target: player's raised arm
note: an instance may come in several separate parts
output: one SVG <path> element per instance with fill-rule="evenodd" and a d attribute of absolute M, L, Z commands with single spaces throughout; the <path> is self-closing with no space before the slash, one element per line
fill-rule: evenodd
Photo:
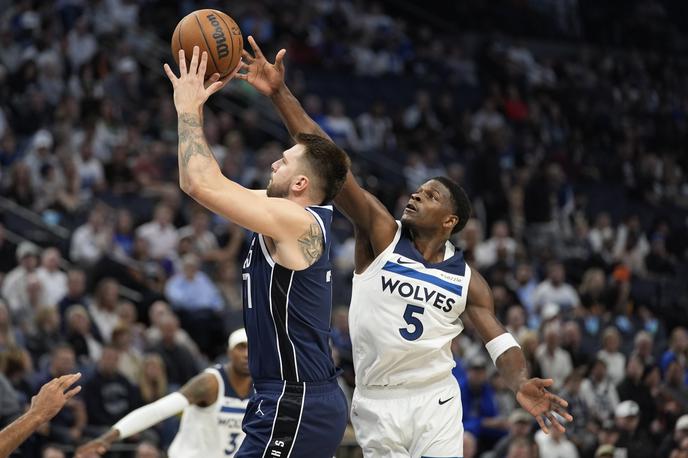
<path fill-rule="evenodd" d="M 253 50 L 254 56 L 244 50 L 242 57 L 242 67 L 247 73 L 238 73 L 236 77 L 247 81 L 260 92 L 271 99 L 292 137 L 296 138 L 299 133 L 308 133 L 330 139 L 326 132 L 308 115 L 286 85 L 284 80 L 285 70 L 283 60 L 287 50 L 282 49 L 276 55 L 274 64 L 268 62 L 253 37 L 249 36 L 248 40 Z M 357 240 L 366 240 L 370 246 L 370 252 L 367 260 L 362 260 L 357 252 L 357 270 L 366 266 L 392 242 L 397 228 L 394 218 L 378 199 L 360 187 L 350 170 L 343 187 L 334 200 L 336 206 L 355 226 L 358 233 Z"/>
<path fill-rule="evenodd" d="M 213 403 L 217 396 L 218 387 L 216 379 L 212 374 L 205 372 L 195 376 L 184 385 L 178 392 L 172 393 L 152 403 L 134 410 L 121 419 L 106 432 L 99 437 L 88 442 L 77 449 L 75 456 L 79 458 L 87 458 L 94 455 L 103 455 L 110 449 L 113 443 L 125 439 L 141 432 L 181 412 L 189 405 L 195 405 L 205 407 Z"/>
<path fill-rule="evenodd" d="M 276 245 L 285 242 L 291 245 L 298 246 L 300 238 L 312 232 L 313 217 L 299 204 L 284 198 L 268 198 L 264 192 L 254 192 L 228 179 L 222 174 L 219 166 L 208 144 L 203 131 L 202 108 L 208 97 L 219 90 L 225 83 L 216 81 L 217 76 L 212 77 L 213 82 L 205 87 L 204 80 L 207 57 L 205 51 L 200 57 L 198 47 L 194 47 L 193 56 L 187 70 L 183 49 L 179 51 L 180 73 L 178 78 L 166 63 L 164 69 L 174 88 L 174 101 L 178 114 L 178 130 L 179 142 L 178 153 L 180 185 L 184 191 L 205 207 L 228 218 L 247 229 L 263 234 L 273 239 Z M 308 266 L 297 260 L 284 262 L 285 267 L 297 269 L 304 268 Z M 294 185 L 307 187 L 307 176 L 304 181 Z"/>
<path fill-rule="evenodd" d="M 486 344 L 487 350 L 496 366 L 523 408 L 534 416 L 543 431 L 548 432 L 544 419 L 548 419 L 552 426 L 564 432 L 565 428 L 552 414 L 556 413 L 568 421 L 572 421 L 572 417 L 566 410 L 568 403 L 563 399 L 549 392 L 546 388 L 552 385 L 553 379 L 528 378 L 526 362 L 522 350 L 514 338 L 504 328 L 497 319 L 494 312 L 494 302 L 491 291 L 486 281 L 477 271 L 473 270 L 467 299 L 466 312 L 481 337 Z"/>

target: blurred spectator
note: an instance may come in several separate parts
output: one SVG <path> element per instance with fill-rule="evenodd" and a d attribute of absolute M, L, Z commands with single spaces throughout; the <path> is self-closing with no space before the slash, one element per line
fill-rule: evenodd
<path fill-rule="evenodd" d="M 66 293 L 59 302 L 59 310 L 65 324 L 64 316 L 65 312 L 69 306 L 79 304 L 89 308 L 90 304 L 90 299 L 86 294 L 86 277 L 83 270 L 76 268 L 72 268 L 67 273 L 67 289 Z"/>
<path fill-rule="evenodd" d="M 9 308 L 5 302 L 0 299 L 0 352 L 9 347 L 16 346 L 24 346 L 24 335 L 18 327 L 12 325 L 12 320 Z"/>
<path fill-rule="evenodd" d="M 646 237 L 642 231 L 639 217 L 636 215 L 632 215 L 618 228 L 614 248 L 614 258 L 623 263 L 635 273 L 642 274 L 646 271 L 644 261 L 650 251 L 650 247 Z"/>
<path fill-rule="evenodd" d="M 62 260 L 61 254 L 57 248 L 51 247 L 45 249 L 41 255 L 41 266 L 36 270 L 37 278 L 41 281 L 43 293 L 43 304 L 50 307 L 55 308 L 59 302 L 67 293 L 67 275 L 60 270 L 60 264 Z"/>
<path fill-rule="evenodd" d="M 328 113 L 325 117 L 325 122 L 323 128 L 326 133 L 330 136 L 335 143 L 343 149 L 349 151 L 360 151 L 360 142 L 352 119 L 346 115 L 345 108 L 341 100 L 335 99 L 329 100 Z"/>
<path fill-rule="evenodd" d="M 537 456 L 537 445 L 529 438 L 515 438 L 510 444 L 505 458 L 531 458 Z"/>
<path fill-rule="evenodd" d="M 35 320 L 35 324 L 31 333 L 27 336 L 26 343 L 26 347 L 31 353 L 34 359 L 37 360 L 43 355 L 49 353 L 51 349 L 63 341 L 63 337 L 61 331 L 60 317 L 58 312 L 55 308 L 49 307 L 42 307 L 36 311 Z"/>
<path fill-rule="evenodd" d="M 110 251 L 112 244 L 112 228 L 106 218 L 105 210 L 101 207 L 95 207 L 89 214 L 88 221 L 83 225 L 77 228 L 73 234 L 70 247 L 70 259 L 75 262 L 84 267 L 90 267 L 96 263 L 101 257 Z"/>
<path fill-rule="evenodd" d="M 113 329 L 112 338 L 112 346 L 119 352 L 119 357 L 118 372 L 123 375 L 134 385 L 138 383 L 142 369 L 143 361 L 143 357 L 139 351 L 133 346 L 131 329 L 125 325 L 120 324 Z"/>
<path fill-rule="evenodd" d="M 6 273 L 13 269 L 16 265 L 16 245 L 7 240 L 5 227 L 0 221 L 0 283 L 1 285 Z"/>
<path fill-rule="evenodd" d="M 544 378 L 551 378 L 555 381 L 551 388 L 556 392 L 561 388 L 564 382 L 573 369 L 571 357 L 567 351 L 561 348 L 560 343 L 560 334 L 561 330 L 559 325 L 553 323 L 545 327 L 544 332 L 544 342 L 537 348 L 536 357 Z"/>
<path fill-rule="evenodd" d="M 165 364 L 169 386 L 171 391 L 175 390 L 179 388 L 198 372 L 198 364 L 189 350 L 176 342 L 176 338 L 179 327 L 178 320 L 173 314 L 165 314 L 160 320 L 160 324 L 161 340 L 150 348 L 150 350 L 160 355 Z"/>
<path fill-rule="evenodd" d="M 496 443 L 498 439 L 506 433 L 507 423 L 503 418 L 500 418 L 494 393 L 487 379 L 486 370 L 487 360 L 481 355 L 476 355 L 469 361 L 467 379 L 461 387 L 461 392 L 463 411 L 463 419 L 464 429 L 474 435 L 478 440 L 480 450 L 489 448 Z"/>
<path fill-rule="evenodd" d="M 156 301 L 151 306 L 149 310 L 149 318 L 151 325 L 146 331 L 145 337 L 150 347 L 156 345 L 162 340 L 162 333 L 161 328 L 163 320 L 167 315 L 174 315 L 169 305 L 163 301 Z M 197 346 L 185 330 L 181 329 L 177 329 L 174 337 L 174 341 L 188 350 L 191 354 L 196 356 L 200 354 Z"/>
<path fill-rule="evenodd" d="M 515 337 L 517 341 L 521 341 L 523 337 L 529 330 L 526 324 L 526 316 L 523 307 L 519 305 L 513 305 L 508 308 L 506 315 L 506 323 L 505 323 L 507 331 Z"/>
<path fill-rule="evenodd" d="M 675 424 L 673 432 L 672 432 L 665 437 L 659 447 L 658 452 L 658 458 L 668 458 L 673 450 L 680 447 L 680 446 L 688 437 L 688 413 L 678 418 Z"/>
<path fill-rule="evenodd" d="M 153 353 L 149 353 L 144 356 L 142 362 L 142 366 L 137 383 L 140 389 L 142 400 L 144 404 L 149 404 L 161 398 L 169 393 L 165 366 L 161 357 L 157 354 Z"/>
<path fill-rule="evenodd" d="M 475 458 L 477 455 L 477 441 L 474 435 L 468 431 L 464 431 L 463 438 L 463 458 Z"/>
<path fill-rule="evenodd" d="M 34 312 L 32 308 L 33 304 L 30 295 L 30 291 L 31 283 L 38 280 L 36 272 L 40 250 L 37 246 L 29 242 L 21 242 L 17 248 L 16 253 L 16 258 L 19 265 L 9 272 L 6 276 L 2 285 L 2 295 L 6 300 L 16 324 L 22 326 L 27 326 L 27 320 L 30 320 Z"/>
<path fill-rule="evenodd" d="M 549 428 L 549 434 L 545 434 L 541 429 L 537 431 L 534 438 L 540 452 L 539 456 L 542 458 L 578 458 L 579 454 L 574 444 L 568 439 L 564 433 L 557 428 L 550 425 Z"/>
<path fill-rule="evenodd" d="M 178 233 L 180 239 L 189 237 L 193 246 L 194 251 L 201 259 L 205 259 L 207 255 L 213 251 L 218 249 L 218 242 L 216 237 L 209 229 L 210 218 L 207 212 L 199 209 L 195 212 L 191 218 L 191 224 L 180 229 Z"/>
<path fill-rule="evenodd" d="M 553 262 L 547 265 L 548 278 L 539 284 L 533 294 L 533 300 L 536 310 L 540 310 L 546 303 L 554 303 L 560 306 L 562 310 L 568 312 L 574 309 L 580 305 L 580 300 L 576 291 L 571 285 L 565 282 L 565 272 L 564 265 L 559 262 Z"/>
<path fill-rule="evenodd" d="M 671 362 L 678 361 L 684 368 L 686 365 L 686 354 L 688 351 L 688 331 L 680 325 L 672 330 L 668 349 L 662 355 L 660 364 L 663 372 L 667 371 L 668 367 Z"/>
<path fill-rule="evenodd" d="M 140 394 L 137 388 L 128 381 L 118 370 L 119 353 L 114 347 L 106 346 L 103 350 L 101 357 L 92 376 L 84 382 L 82 394 L 85 402 L 88 415 L 89 435 L 102 433 L 123 416 L 140 405 Z"/>
<path fill-rule="evenodd" d="M 499 458 L 505 456 L 512 442 L 518 438 L 524 438 L 528 439 L 531 436 L 533 427 L 533 418 L 529 413 L 519 408 L 511 413 L 508 418 L 509 434 L 501 438 L 494 447 L 493 449 L 482 454 L 480 458 Z"/>
<path fill-rule="evenodd" d="M 504 260 L 509 265 L 513 265 L 517 245 L 514 239 L 509 236 L 509 229 L 507 223 L 503 221 L 496 221 L 492 227 L 492 234 L 491 238 L 479 244 L 476 248 L 475 257 L 478 267 L 483 268 L 489 267 L 496 263 L 498 258 Z"/>
<path fill-rule="evenodd" d="M 631 356 L 626 366 L 625 376 L 621 383 L 617 386 L 617 390 L 620 401 L 631 400 L 637 404 L 642 415 L 640 417 L 640 428 L 649 431 L 650 422 L 656 417 L 656 402 L 650 390 L 644 382 L 645 369 L 642 361 L 636 356 Z"/>
<path fill-rule="evenodd" d="M 591 365 L 588 375 L 582 383 L 580 389 L 580 395 L 586 404 L 587 408 L 590 413 L 591 417 L 603 421 L 612 418 L 614 410 L 619 403 L 619 397 L 616 388 L 607 376 L 607 371 L 606 364 L 603 360 L 597 359 Z"/>
<path fill-rule="evenodd" d="M 360 133 L 359 146 L 362 152 L 380 152 L 392 149 L 396 143 L 393 130 L 393 123 L 386 110 L 386 106 L 383 101 L 379 100 L 372 104 L 369 112 L 362 113 L 356 120 L 357 126 Z"/>
<path fill-rule="evenodd" d="M 634 345 L 631 356 L 638 358 L 642 366 L 648 366 L 655 363 L 655 359 L 653 349 L 653 340 L 651 334 L 645 331 L 639 331 L 634 338 Z"/>
<path fill-rule="evenodd" d="M 1 371 L 0 374 L 0 398 L 3 402 L 0 402 L 0 426 L 3 428 L 20 416 L 22 412 L 22 405 L 21 405 L 18 397 L 9 381 Z"/>
<path fill-rule="evenodd" d="M 680 412 L 688 412 L 688 387 L 686 383 L 685 376 L 686 367 L 685 360 L 675 358 L 667 363 L 664 375 L 664 382 L 661 391 L 663 396 L 669 404 L 672 402 L 676 404 L 675 408 Z"/>
<path fill-rule="evenodd" d="M 202 352 L 209 354 L 217 351 L 216 347 L 222 339 L 221 321 L 217 318 L 223 307 L 222 299 L 217 289 L 208 276 L 200 270 L 200 260 L 194 254 L 188 254 L 182 259 L 183 271 L 172 276 L 167 283 L 165 289 L 165 294 L 175 312 L 179 314 L 184 327 L 198 345 Z"/>
<path fill-rule="evenodd" d="M 129 258 L 132 254 L 134 243 L 133 217 L 130 211 L 124 208 L 122 208 L 117 210 L 116 221 L 113 236 L 113 245 L 115 257 L 120 260 Z"/>
<path fill-rule="evenodd" d="M 119 285 L 117 281 L 111 278 L 104 278 L 97 285 L 94 299 L 89 308 L 89 313 L 100 335 L 105 342 L 110 342 L 113 329 L 114 329 L 118 322 L 117 309 L 119 302 Z"/>
<path fill-rule="evenodd" d="M 87 311 L 85 307 L 79 304 L 75 304 L 68 307 L 65 313 L 66 329 L 65 338 L 73 348 L 78 358 L 82 361 L 96 361 L 100 359 L 102 352 L 102 346 L 100 341 L 93 335 L 92 331 L 93 327 Z"/>
<path fill-rule="evenodd" d="M 602 349 L 597 353 L 597 358 L 605 362 L 607 369 L 607 375 L 610 381 L 616 385 L 620 383 L 624 376 L 626 358 L 619 350 L 621 342 L 619 333 L 617 329 L 613 327 L 608 327 L 603 331 L 602 338 Z"/>
<path fill-rule="evenodd" d="M 105 183 L 105 177 L 103 167 L 101 162 L 94 154 L 93 147 L 91 143 L 92 139 L 88 138 L 82 141 L 79 150 L 79 154 L 75 160 L 75 164 L 80 184 L 80 197 L 81 201 L 86 202 L 90 201 L 96 193 L 100 192 L 104 189 Z"/>
<path fill-rule="evenodd" d="M 177 230 L 172 224 L 173 215 L 172 208 L 164 204 L 159 204 L 155 209 L 153 220 L 140 226 L 136 232 L 137 236 L 144 238 L 149 244 L 151 256 L 156 259 L 171 259 L 177 246 L 178 238 L 178 234 Z"/>
<path fill-rule="evenodd" d="M 161 458 L 162 456 L 161 452 L 155 445 L 150 442 L 141 442 L 136 448 L 135 458 Z"/>
<path fill-rule="evenodd" d="M 615 409 L 615 416 L 617 427 L 620 433 L 619 438 L 615 445 L 617 452 L 626 450 L 626 456 L 630 458 L 635 458 L 648 457 L 653 455 L 655 448 L 651 439 L 646 430 L 639 428 L 639 419 L 642 414 L 637 403 L 631 400 L 626 400 L 617 405 Z"/>
<path fill-rule="evenodd" d="M 573 367 L 576 368 L 583 366 L 587 366 L 590 356 L 584 349 L 582 340 L 582 336 L 580 326 L 577 321 L 568 321 L 564 323 L 562 331 L 562 348 L 570 355 Z"/>
<path fill-rule="evenodd" d="M 40 458 L 66 458 L 65 453 L 61 449 L 54 445 L 49 445 L 44 447 Z"/>

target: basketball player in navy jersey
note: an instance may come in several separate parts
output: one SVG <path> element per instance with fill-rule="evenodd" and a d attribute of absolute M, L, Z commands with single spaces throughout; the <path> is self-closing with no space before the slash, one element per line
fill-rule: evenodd
<path fill-rule="evenodd" d="M 356 374 L 356 390 L 352 404 L 352 420 L 358 441 L 367 457 L 428 457 L 457 458 L 463 455 L 461 394 L 451 373 L 454 363 L 450 348 L 451 340 L 464 329 L 459 315 L 465 312 L 483 340 L 491 357 L 523 408 L 532 414 L 546 432 L 546 419 L 552 427 L 564 430 L 554 414 L 558 414 L 570 421 L 566 401 L 546 391 L 554 381 L 528 378 L 524 355 L 515 340 L 496 319 L 491 291 L 483 277 L 467 265 L 460 250 L 449 241 L 451 235 L 462 229 L 470 215 L 470 203 L 462 188 L 447 178 L 437 177 L 421 185 L 412 195 L 400 221 L 396 220 L 376 198 L 362 189 L 349 171 L 345 184 L 333 202 L 355 225 L 355 267 L 349 320 Z M 270 97 L 291 134 L 297 136 L 304 132 L 328 138 L 327 134 L 308 116 L 284 83 L 284 49 L 278 53 L 273 65 L 267 61 L 253 39 L 248 37 L 255 55 L 244 52 L 242 66 L 247 71 L 239 76 Z"/>
<path fill-rule="evenodd" d="M 304 134 L 296 138 L 297 144 L 284 152 L 281 158 L 272 165 L 271 179 L 266 190 L 258 191 L 248 190 L 223 176 L 203 133 L 202 110 L 204 102 L 224 85 L 216 74 L 204 85 L 207 56 L 195 46 L 188 70 L 182 49 L 179 57 L 180 77 L 176 76 L 166 63 L 164 68 L 174 88 L 174 101 L 179 120 L 179 170 L 181 188 L 202 205 L 254 232 L 242 273 L 244 285 L 244 319 L 249 345 L 249 365 L 256 392 L 249 403 L 243 425 L 246 437 L 236 457 L 332 457 L 343 435 L 347 420 L 347 402 L 336 381 L 337 373 L 329 347 L 331 301 L 330 258 L 332 206 L 326 205 L 340 190 L 349 168 L 348 156 L 331 141 L 320 136 Z"/>

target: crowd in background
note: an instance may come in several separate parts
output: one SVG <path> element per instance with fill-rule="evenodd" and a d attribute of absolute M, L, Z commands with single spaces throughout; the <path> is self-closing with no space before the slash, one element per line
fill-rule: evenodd
<path fill-rule="evenodd" d="M 688 241 L 688 62 L 680 2 L 652 0 L 621 2 L 502 0 L 488 11 L 481 1 L 447 2 L 421 14 L 408 3 L 323 0 L 316 2 L 177 2 L 118 0 L 44 2 L 23 0 L 0 5 L 0 197 L 38 215 L 31 227 L 4 203 L 0 224 L 0 427 L 20 413 L 43 382 L 78 369 L 85 373 L 83 393 L 25 446 L 24 456 L 60 457 L 76 444 L 99 433 L 130 410 L 172 392 L 209 363 L 223 356 L 226 336 L 242 324 L 240 266 L 248 236 L 243 229 L 198 207 L 181 193 L 177 185 L 176 115 L 161 61 L 169 61 L 168 40 L 178 19 L 197 7 L 216 7 L 236 17 L 245 36 L 252 34 L 269 57 L 285 46 L 288 83 L 311 116 L 352 156 L 358 179 L 398 216 L 412 190 L 429 177 L 445 174 L 467 188 L 475 215 L 456 239 L 472 268 L 482 271 L 492 287 L 497 315 L 522 345 L 532 375 L 555 379 L 553 390 L 568 400 L 574 419 L 564 434 L 543 435 L 518 405 L 492 366 L 469 322 L 453 345 L 464 410 L 465 457 L 677 457 L 688 456 L 688 292 L 686 284 Z M 289 141 L 268 127 L 277 121 L 270 105 L 242 82 L 231 82 L 220 97 L 231 102 L 232 111 L 211 103 L 205 117 L 205 133 L 226 176 L 252 188 L 264 186 L 272 163 Z M 344 370 L 341 383 L 350 392 L 354 384 L 347 316 L 354 243 L 350 224 L 337 215 L 333 251 L 335 302 L 332 342 L 335 359 Z M 141 437 L 137 457 L 158 457 L 176 430 L 172 420 Z M 67 228 L 68 237 L 37 237 L 36 226 L 50 235 Z M 445 23 L 462 24 L 459 33 Z"/>

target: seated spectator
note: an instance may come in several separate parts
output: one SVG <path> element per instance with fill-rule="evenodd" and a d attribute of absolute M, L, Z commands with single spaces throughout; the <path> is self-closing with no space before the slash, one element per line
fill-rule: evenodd
<path fill-rule="evenodd" d="M 27 322 L 33 318 L 33 313 L 31 299 L 29 296 L 29 284 L 33 281 L 37 279 L 36 273 L 38 258 L 40 251 L 37 246 L 29 242 L 21 242 L 17 248 L 16 253 L 16 258 L 19 264 L 7 274 L 2 285 L 2 294 L 8 305 L 15 324 L 24 327 L 29 326 Z"/>
<path fill-rule="evenodd" d="M 112 238 L 113 229 L 111 225 L 107 220 L 107 216 L 103 207 L 97 206 L 91 210 L 87 222 L 75 230 L 72 236 L 70 247 L 70 259 L 76 263 L 83 267 L 92 267 L 103 256 L 109 253 L 112 247 Z"/>
<path fill-rule="evenodd" d="M 131 334 L 131 345 L 138 351 L 142 353 L 146 346 L 146 326 L 138 320 L 138 311 L 135 305 L 128 301 L 124 301 L 119 304 L 117 308 L 118 322 L 120 326 L 126 326 L 129 330 Z"/>
<path fill-rule="evenodd" d="M 154 353 L 150 353 L 143 356 L 142 367 L 137 381 L 141 394 L 142 400 L 144 404 L 149 404 L 163 397 L 169 393 L 165 364 L 159 354 Z"/>
<path fill-rule="evenodd" d="M 29 169 L 24 162 L 16 162 L 10 171 L 10 179 L 7 188 L 3 190 L 3 195 L 25 208 L 32 208 L 36 200 L 36 197 Z"/>
<path fill-rule="evenodd" d="M 162 458 L 162 453 L 152 442 L 145 441 L 138 444 L 136 448 L 135 454 L 135 458 Z"/>
<path fill-rule="evenodd" d="M 36 312 L 35 321 L 32 332 L 28 334 L 26 345 L 35 360 L 39 360 L 42 355 L 50 353 L 50 350 L 63 341 L 61 330 L 60 318 L 56 309 L 51 307 L 42 307 Z"/>
<path fill-rule="evenodd" d="M 87 420 L 85 407 L 81 397 L 77 396 L 68 401 L 64 408 L 49 422 L 45 439 L 57 443 L 75 445 L 81 440 Z M 75 353 L 71 346 L 67 344 L 60 344 L 52 348 L 50 356 L 50 364 L 47 372 L 39 376 L 34 387 L 34 395 L 46 383 L 55 378 L 77 372 Z"/>
<path fill-rule="evenodd" d="M 142 367 L 143 358 L 141 354 L 132 344 L 132 334 L 130 328 L 125 325 L 120 324 L 114 328 L 112 335 L 112 345 L 119 353 L 119 358 L 118 371 L 123 375 L 135 386 L 140 378 Z"/>
<path fill-rule="evenodd" d="M 169 259 L 173 259 L 179 238 L 177 230 L 172 223 L 173 217 L 173 211 L 171 207 L 165 204 L 160 204 L 155 208 L 153 220 L 140 226 L 136 231 L 136 235 L 145 239 L 148 243 L 151 255 L 155 260 Z"/>
<path fill-rule="evenodd" d="M 688 331 L 684 328 L 678 325 L 671 333 L 669 347 L 662 355 L 660 366 L 661 370 L 665 373 L 670 363 L 677 359 L 685 368 L 686 364 L 686 354 L 688 351 Z M 688 371 L 685 376 L 688 378 Z"/>
<path fill-rule="evenodd" d="M 24 335 L 18 327 L 12 325 L 12 321 L 9 309 L 6 303 L 0 299 L 0 352 L 10 347 L 17 346 L 24 346 Z"/>
<path fill-rule="evenodd" d="M 8 272 L 12 270 L 18 264 L 15 256 L 16 252 L 16 245 L 8 240 L 7 239 L 4 225 L 0 222 L 0 284 L 2 284 L 3 280 Z"/>
<path fill-rule="evenodd" d="M 688 414 L 684 414 L 676 421 L 673 432 L 665 437 L 660 444 L 657 454 L 658 458 L 668 458 L 673 450 L 679 447 L 688 437 Z"/>
<path fill-rule="evenodd" d="M 35 374 L 33 370 L 33 362 L 29 352 L 25 349 L 18 347 L 12 347 L 1 352 L 2 358 L 0 368 L 11 384 L 20 401 L 21 405 L 28 406 L 34 393 L 34 387 L 32 383 Z"/>
<path fill-rule="evenodd" d="M 615 421 L 620 434 L 615 446 L 617 452 L 625 452 L 625 456 L 632 458 L 646 458 L 654 455 L 655 449 L 653 442 L 646 430 L 639 427 L 640 423 L 640 418 L 644 413 L 640 411 L 638 404 L 631 400 L 627 400 L 618 404 L 615 410 Z"/>
<path fill-rule="evenodd" d="M 605 361 L 607 368 L 607 375 L 611 382 L 616 385 L 620 383 L 624 376 L 624 370 L 626 361 L 625 357 L 619 350 L 621 341 L 619 331 L 613 327 L 607 327 L 602 334 L 602 349 L 597 353 L 597 358 Z"/>
<path fill-rule="evenodd" d="M 0 374 L 0 399 L 3 399 L 0 403 L 0 428 L 3 428 L 9 424 L 21 415 L 23 411 L 23 407 L 18 396 L 10 382 L 1 371 Z"/>
<path fill-rule="evenodd" d="M 637 403 L 642 413 L 640 421 L 640 427 L 648 431 L 651 421 L 656 417 L 656 402 L 651 392 L 644 382 L 643 378 L 644 374 L 644 366 L 641 360 L 636 356 L 631 356 L 626 366 L 625 376 L 621 383 L 617 386 L 617 390 L 620 401 L 631 400 Z"/>
<path fill-rule="evenodd" d="M 138 389 L 133 385 L 118 371 L 119 353 L 114 347 L 106 346 L 103 350 L 102 355 L 96 366 L 94 373 L 84 382 L 82 393 L 88 415 L 88 426 L 89 434 L 95 436 L 103 433 L 113 424 L 126 414 L 140 405 L 140 394 Z"/>
<path fill-rule="evenodd" d="M 613 252 L 615 260 L 622 263 L 628 267 L 634 274 L 645 274 L 645 258 L 650 251 L 650 246 L 642 230 L 640 220 L 637 215 L 632 215 L 626 219 L 626 221 L 618 227 Z"/>
<path fill-rule="evenodd" d="M 151 351 L 160 355 L 165 364 L 169 386 L 171 391 L 173 391 L 179 388 L 198 372 L 198 365 L 193 355 L 184 347 L 176 342 L 177 331 L 179 330 L 178 318 L 171 314 L 167 314 L 162 317 L 160 322 L 161 340 L 150 348 Z"/>
<path fill-rule="evenodd" d="M 516 241 L 510 237 L 508 224 L 504 221 L 496 221 L 492 227 L 492 234 L 491 238 L 481 243 L 476 247 L 475 256 L 476 263 L 479 268 L 486 268 L 491 266 L 497 262 L 498 258 L 498 252 L 504 251 L 504 259 L 508 265 L 513 265 L 517 246 Z"/>
<path fill-rule="evenodd" d="M 653 340 L 651 334 L 646 331 L 639 331 L 634 338 L 634 347 L 631 356 L 639 358 L 642 365 L 646 366 L 654 364 L 655 360 L 653 348 Z"/>
<path fill-rule="evenodd" d="M 218 242 L 216 237 L 209 229 L 210 218 L 207 212 L 199 209 L 192 215 L 190 225 L 181 228 L 178 233 L 180 239 L 190 237 L 194 252 L 203 260 L 214 251 L 218 249 Z"/>
<path fill-rule="evenodd" d="M 517 341 L 520 341 L 521 339 L 529 330 L 526 324 L 526 315 L 524 309 L 521 305 L 513 305 L 508 308 L 506 315 L 506 328 L 508 332 L 512 334 Z"/>
<path fill-rule="evenodd" d="M 151 325 L 145 332 L 145 337 L 149 347 L 155 346 L 161 341 L 162 337 L 161 326 L 163 319 L 166 315 L 174 315 L 169 305 L 163 301 L 156 301 L 151 306 L 149 310 L 149 318 Z M 182 329 L 177 329 L 175 336 L 175 342 L 187 349 L 190 353 L 196 357 L 200 356 L 199 350 L 196 344 L 191 338 L 186 331 Z"/>
<path fill-rule="evenodd" d="M 493 390 L 487 379 L 486 369 L 487 361 L 482 355 L 476 355 L 469 361 L 467 378 L 461 389 L 462 404 L 464 411 L 463 422 L 465 430 L 470 432 L 478 439 L 481 449 L 489 448 L 497 442 L 502 436 L 506 434 L 507 422 L 498 415 L 497 404 Z"/>
<path fill-rule="evenodd" d="M 66 458 L 66 456 L 62 449 L 58 448 L 58 446 L 54 445 L 48 445 L 43 448 L 41 454 L 41 458 Z"/>
<path fill-rule="evenodd" d="M 221 352 L 218 347 L 223 339 L 222 336 L 224 332 L 219 315 L 223 308 L 222 299 L 216 287 L 207 275 L 200 270 L 200 261 L 196 255 L 188 254 L 183 259 L 183 271 L 172 276 L 165 287 L 165 294 L 176 313 L 180 315 L 183 326 L 198 345 L 202 352 L 213 357 Z"/>
<path fill-rule="evenodd" d="M 43 287 L 43 296 L 42 303 L 47 306 L 52 307 L 56 307 L 58 303 L 67 293 L 67 275 L 60 270 L 60 264 L 62 260 L 61 254 L 57 248 L 51 247 L 44 250 L 41 255 L 41 265 L 36 271 L 38 277 Z"/>
<path fill-rule="evenodd" d="M 500 458 L 506 456 L 508 450 L 512 442 L 518 438 L 530 438 L 533 427 L 533 417 L 527 412 L 517 407 L 508 417 L 508 424 L 509 430 L 508 434 L 499 440 L 492 450 L 482 454 L 480 458 Z"/>
<path fill-rule="evenodd" d="M 67 309 L 65 314 L 66 328 L 65 336 L 67 341 L 74 349 L 76 355 L 80 360 L 85 362 L 96 361 L 100 359 L 102 352 L 102 347 L 101 343 L 92 333 L 93 326 L 91 320 L 85 307 L 79 304 L 74 304 Z"/>
<path fill-rule="evenodd" d="M 119 304 L 119 285 L 117 281 L 111 278 L 104 278 L 97 284 L 94 300 L 89 308 L 89 313 L 101 336 L 104 342 L 110 342 L 113 329 L 118 324 L 117 307 Z"/>
<path fill-rule="evenodd" d="M 688 412 L 688 386 L 685 379 L 685 361 L 677 357 L 668 362 L 664 374 L 664 382 L 661 388 L 661 392 L 666 401 L 676 403 L 681 412 Z"/>
<path fill-rule="evenodd" d="M 505 458 L 523 458 L 527 457 L 529 458 L 538 456 L 537 445 L 529 438 L 515 438 L 510 444 Z"/>
<path fill-rule="evenodd" d="M 539 311 L 546 303 L 554 303 L 560 306 L 562 310 L 565 314 L 572 311 L 580 305 L 580 300 L 576 291 L 571 285 L 565 282 L 565 270 L 563 264 L 559 262 L 551 262 L 548 266 L 548 274 L 547 279 L 540 283 L 537 287 L 533 295 L 533 301 L 535 308 Z"/>
<path fill-rule="evenodd" d="M 543 430 L 538 430 L 535 434 L 534 439 L 540 452 L 539 456 L 542 458 L 578 458 L 579 454 L 574 444 L 566 437 L 565 433 L 550 424 L 549 427 L 549 434 L 545 434 Z M 559 416 L 555 412 L 554 416 Z"/>
<path fill-rule="evenodd" d="M 127 208 L 122 208 L 117 211 L 116 220 L 113 235 L 114 240 L 113 241 L 114 257 L 121 260 L 128 259 L 132 254 L 134 241 L 133 218 L 131 213 Z"/>
<path fill-rule="evenodd" d="M 573 367 L 576 368 L 582 366 L 587 365 L 589 361 L 590 355 L 586 353 L 583 346 L 582 337 L 580 326 L 577 321 L 568 321 L 564 323 L 562 333 L 562 348 L 570 354 Z"/>
<path fill-rule="evenodd" d="M 616 388 L 607 376 L 607 371 L 606 364 L 603 360 L 597 359 L 592 364 L 589 370 L 588 376 L 583 381 L 580 388 L 580 395 L 586 404 L 592 418 L 602 421 L 610 419 L 613 417 L 614 410 L 619 403 L 619 397 Z"/>
<path fill-rule="evenodd" d="M 552 387 L 553 391 L 558 391 L 562 386 L 564 381 L 573 369 L 571 357 L 567 351 L 560 347 L 560 326 L 554 323 L 545 327 L 544 334 L 544 342 L 536 349 L 536 356 L 543 378 L 550 378 L 554 380 Z"/>
<path fill-rule="evenodd" d="M 65 324 L 65 313 L 68 307 L 78 304 L 88 308 L 90 305 L 90 299 L 87 295 L 86 290 L 86 277 L 83 270 L 76 268 L 72 268 L 67 273 L 67 289 L 66 293 L 60 300 L 58 305 L 63 324 Z"/>

